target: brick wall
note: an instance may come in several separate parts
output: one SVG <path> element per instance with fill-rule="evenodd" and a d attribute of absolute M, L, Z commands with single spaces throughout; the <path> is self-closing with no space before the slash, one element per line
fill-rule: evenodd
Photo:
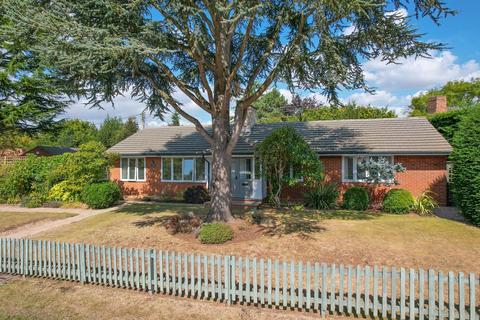
<path fill-rule="evenodd" d="M 120 186 L 124 198 L 131 199 L 138 199 L 147 196 L 156 196 L 164 198 L 182 198 L 184 190 L 193 185 L 205 185 L 205 183 L 181 182 L 169 182 L 161 180 L 161 157 L 146 157 L 146 181 L 121 181 L 120 176 L 120 161 L 117 162 L 115 166 L 110 169 L 110 180 L 115 181 Z"/>
<path fill-rule="evenodd" d="M 394 156 L 394 162 L 402 163 L 406 170 L 406 172 L 398 174 L 397 179 L 400 185 L 388 187 L 382 186 L 374 187 L 361 183 L 342 183 L 342 159 L 339 155 L 329 157 L 320 157 L 324 165 L 327 180 L 339 184 L 342 193 L 349 187 L 353 185 L 364 185 L 368 189 L 374 204 L 379 204 L 388 190 L 392 188 L 401 188 L 409 190 L 416 197 L 426 190 L 430 190 L 436 193 L 437 200 L 441 205 L 446 205 L 447 201 L 446 164 L 447 160 L 447 156 Z M 302 186 L 286 187 L 282 193 L 282 198 L 291 201 L 297 201 L 302 199 L 305 190 Z"/>

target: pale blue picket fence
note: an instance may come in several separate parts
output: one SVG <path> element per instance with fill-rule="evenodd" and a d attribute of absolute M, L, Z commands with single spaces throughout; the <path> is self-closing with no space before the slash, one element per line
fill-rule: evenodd
<path fill-rule="evenodd" d="M 179 253 L 147 249 L 121 248 L 26 239 L 10 239 L 0 238 L 0 272 L 20 275 L 53 278 L 141 290 L 152 293 L 158 293 L 221 301 L 233 304 L 248 304 L 300 310 L 324 315 L 328 313 L 348 315 L 400 319 L 479 319 L 479 280 L 473 272 L 467 275 L 462 273 L 427 271 L 392 267 L 328 265 L 316 263 L 240 257 Z"/>

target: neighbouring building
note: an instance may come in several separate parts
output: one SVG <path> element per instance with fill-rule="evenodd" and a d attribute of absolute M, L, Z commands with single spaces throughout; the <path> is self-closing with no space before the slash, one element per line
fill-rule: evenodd
<path fill-rule="evenodd" d="M 369 189 L 374 201 L 381 201 L 383 194 L 391 188 L 403 188 L 409 190 L 416 196 L 427 190 L 434 191 L 440 204 L 447 204 L 447 158 L 453 149 L 437 130 L 423 117 L 406 118 L 316 121 L 306 122 L 286 122 L 267 124 L 256 124 L 252 119 L 244 130 L 234 151 L 231 169 L 231 189 L 233 200 L 260 201 L 266 196 L 266 183 L 260 172 L 260 164 L 255 154 L 255 145 L 271 133 L 274 129 L 284 126 L 294 127 L 317 153 L 324 165 L 326 177 L 329 181 L 337 183 L 342 191 L 352 185 L 366 185 Z M 140 131 L 117 144 L 108 150 L 121 155 L 117 165 L 111 169 L 110 179 L 117 182 L 121 187 L 125 197 L 139 198 L 144 196 L 179 197 L 185 189 L 193 185 L 203 185 L 208 187 L 211 176 L 210 168 L 211 158 L 210 146 L 193 126 L 151 128 Z M 362 172 L 357 165 L 365 157 L 384 157 L 396 163 L 402 163 L 407 172 L 397 174 L 399 185 L 388 187 L 382 186 L 374 187 L 365 184 L 364 179 L 368 172 Z M 300 200 L 305 190 L 300 182 L 297 186 L 285 188 L 282 197 L 287 200 Z"/>

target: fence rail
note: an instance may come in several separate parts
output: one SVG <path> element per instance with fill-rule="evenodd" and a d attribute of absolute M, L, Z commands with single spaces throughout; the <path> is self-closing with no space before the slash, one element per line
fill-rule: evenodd
<path fill-rule="evenodd" d="M 152 293 L 159 293 L 214 300 L 235 304 L 249 304 L 314 312 L 324 315 L 328 313 L 396 319 L 447 319 L 474 320 L 479 319 L 478 279 L 474 273 L 467 274 L 431 270 L 360 266 L 332 265 L 228 256 L 203 255 L 160 251 L 152 249 L 121 248 L 26 239 L 0 238 L 0 273 L 5 273 L 62 279 L 140 290 Z"/>

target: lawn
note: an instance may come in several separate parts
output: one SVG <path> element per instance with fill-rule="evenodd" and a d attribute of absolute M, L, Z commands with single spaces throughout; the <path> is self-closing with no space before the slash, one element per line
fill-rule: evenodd
<path fill-rule="evenodd" d="M 276 319 L 280 320 L 309 319 L 318 319 L 318 314 L 312 315 L 305 315 L 298 312 L 282 312 L 269 309 L 241 306 L 227 306 L 222 303 L 180 298 L 161 295 L 152 295 L 136 291 L 92 285 L 84 285 L 65 281 L 46 279 L 13 277 L 4 283 L 0 280 L 0 319 L 24 320 L 29 319 L 47 320 L 74 319 L 93 319 L 97 320 L 106 319 L 165 319 L 172 320 L 195 319 L 217 319 L 221 320 L 234 319 Z"/>
<path fill-rule="evenodd" d="M 480 229 L 462 223 L 434 217 L 422 217 L 415 215 L 392 215 L 377 213 L 367 213 L 338 210 L 323 212 L 301 211 L 294 212 L 276 211 L 267 208 L 263 211 L 273 222 L 259 226 L 250 224 L 242 219 L 237 219 L 233 224 L 235 239 L 222 245 L 203 245 L 192 235 L 170 235 L 162 225 L 162 218 L 169 215 L 190 212 L 202 216 L 206 214 L 204 206 L 179 204 L 131 204 L 118 211 L 100 214 L 71 225 L 38 235 L 35 238 L 42 239 L 82 242 L 116 246 L 154 248 L 184 252 L 202 252 L 243 256 L 270 257 L 291 260 L 316 261 L 341 264 L 380 265 L 420 268 L 433 268 L 446 271 L 480 272 Z M 237 216 L 241 216 L 242 211 L 236 211 Z"/>
<path fill-rule="evenodd" d="M 57 213 L 33 212 L 29 213 L 23 212 L 0 212 L 0 233 L 1 233 L 29 224 L 36 223 L 42 221 L 50 221 L 68 218 L 69 217 L 75 216 L 75 214 L 67 213 Z"/>

